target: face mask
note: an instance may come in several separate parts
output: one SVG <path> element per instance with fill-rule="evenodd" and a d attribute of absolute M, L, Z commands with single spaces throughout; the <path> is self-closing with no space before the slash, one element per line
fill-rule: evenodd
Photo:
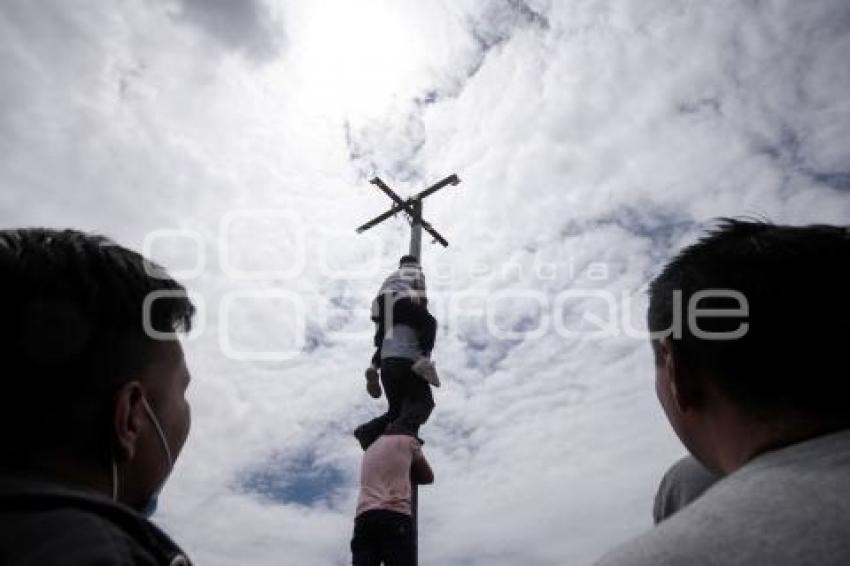
<path fill-rule="evenodd" d="M 139 512 L 141 514 L 145 517 L 149 519 L 154 515 L 158 507 L 158 501 L 162 488 L 163 487 L 159 487 L 145 502 Z"/>
<path fill-rule="evenodd" d="M 159 438 L 167 459 L 169 474 L 173 466 L 173 459 L 164 431 L 146 399 L 143 396 L 142 401 L 144 409 L 153 424 Z M 158 499 L 161 491 L 165 480 L 143 504 L 138 511 L 149 519 L 155 512 L 158 505 Z M 112 473 L 113 477 L 112 486 L 112 497 L 113 501 L 118 501 L 118 483 L 117 464 L 113 457 L 112 464 Z"/>

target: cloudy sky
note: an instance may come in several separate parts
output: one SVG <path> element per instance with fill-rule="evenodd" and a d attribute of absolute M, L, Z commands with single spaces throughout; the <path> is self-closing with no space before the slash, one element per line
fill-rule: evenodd
<path fill-rule="evenodd" d="M 439 330 L 435 359 L 443 380 L 432 421 L 422 430 L 438 481 L 421 492 L 421 563 L 464 566 L 589 564 L 607 549 L 648 527 L 655 484 L 668 463 L 683 453 L 654 399 L 652 362 L 643 332 L 644 285 L 676 248 L 694 239 L 716 216 L 753 215 L 790 223 L 850 221 L 850 5 L 844 0 L 360 0 L 131 0 L 110 2 L 5 0 L 0 6 L 0 218 L 2 226 L 48 225 L 102 232 L 161 261 L 192 290 L 201 308 L 198 331 L 185 342 L 193 378 L 193 431 L 165 492 L 157 519 L 201 565 L 346 565 L 360 453 L 349 431 L 385 407 L 365 394 L 362 372 L 370 357 L 369 300 L 407 245 L 408 227 L 401 215 L 360 236 L 353 229 L 386 209 L 390 201 L 367 182 L 376 173 L 406 196 L 455 171 L 463 181 L 427 199 L 424 212 L 452 245 L 445 249 L 426 240 L 423 258 Z"/>

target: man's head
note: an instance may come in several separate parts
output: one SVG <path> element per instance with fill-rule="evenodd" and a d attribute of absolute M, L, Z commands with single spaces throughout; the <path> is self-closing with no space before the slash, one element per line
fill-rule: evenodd
<path fill-rule="evenodd" d="M 723 219 L 717 228 L 678 254 L 651 284 L 648 323 L 653 339 L 656 364 L 656 388 L 663 407 L 674 429 L 688 448 L 709 467 L 717 468 L 707 451 L 706 415 L 716 418 L 720 404 L 757 423 L 798 422 L 815 428 L 818 423 L 850 422 L 850 359 L 845 352 L 850 326 L 850 236 L 844 227 L 819 225 L 799 227 L 773 225 L 768 223 Z M 694 320 L 695 309 L 726 309 L 726 314 L 702 316 Z M 713 340 L 702 334 L 709 332 L 741 337 Z M 694 300 L 698 293 L 710 290 L 722 292 L 716 296 Z"/>
<path fill-rule="evenodd" d="M 170 471 L 170 459 L 177 457 L 187 437 L 190 424 L 189 407 L 183 395 L 190 379 L 175 332 L 189 328 L 194 309 L 183 287 L 153 263 L 107 239 L 70 230 L 24 229 L 0 231 L 0 358 L 3 394 L 0 398 L 0 464 L 11 469 L 31 469 L 94 486 L 111 486 L 112 463 L 116 464 L 119 500 L 140 508 L 161 485 Z"/>
<path fill-rule="evenodd" d="M 419 261 L 417 257 L 412 255 L 405 255 L 400 258 L 399 264 L 399 268 L 406 267 L 419 267 Z"/>

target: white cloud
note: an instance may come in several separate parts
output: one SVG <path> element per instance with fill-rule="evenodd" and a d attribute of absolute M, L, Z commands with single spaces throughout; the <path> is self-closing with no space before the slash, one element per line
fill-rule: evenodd
<path fill-rule="evenodd" d="M 601 339 L 559 337 L 552 329 L 536 340 L 496 339 L 472 308 L 495 292 L 540 292 L 551 329 L 557 314 L 569 328 L 591 325 L 582 315 L 605 313 L 598 301 L 570 302 L 561 314 L 553 311 L 558 295 L 573 289 L 636 293 L 669 254 L 713 216 L 759 213 L 782 222 L 848 222 L 850 165 L 847 42 L 850 11 L 840 0 L 693 3 L 638 0 L 363 2 L 356 11 L 340 2 L 127 4 L 6 2 L 0 10 L 0 182 L 0 220 L 5 226 L 39 224 L 100 230 L 137 249 L 153 229 L 190 229 L 201 236 L 208 269 L 187 284 L 205 297 L 209 324 L 201 338 L 188 344 L 195 423 L 191 439 L 164 494 L 162 521 L 201 564 L 345 564 L 359 454 L 348 430 L 383 407 L 364 395 L 361 372 L 369 357 L 368 299 L 407 244 L 406 225 L 396 219 L 357 237 L 353 228 L 386 209 L 390 202 L 364 181 L 376 172 L 405 195 L 455 170 L 464 182 L 427 199 L 425 213 L 452 244 L 445 250 L 426 245 L 425 259 L 435 309 L 442 323 L 435 356 L 446 385 L 437 392 L 438 407 L 423 433 L 437 469 L 437 485 L 423 490 L 421 562 L 449 564 L 582 564 L 649 524 L 651 495 L 662 470 L 681 451 L 654 401 L 649 353 L 643 340 L 622 336 Z M 227 360 L 219 346 L 219 307 L 228 293 L 279 288 L 302 296 L 308 315 L 308 352 L 288 363 Z M 253 470 L 306 455 L 347 478 L 349 490 L 312 508 L 274 503 L 240 488 L 240 478 Z M 296 278 L 253 281 L 229 277 L 221 260 L 220 223 L 229 211 L 284 211 L 300 218 L 301 234 L 263 220 L 240 226 L 230 247 L 235 264 L 256 269 L 282 269 L 297 261 L 296 246 L 304 242 L 304 266 Z M 287 334 L 286 319 L 269 305 L 229 329 L 240 346 L 264 348 Z M 541 324 L 540 314 L 525 301 L 495 303 L 495 319 L 510 330 Z M 196 250 L 182 241 L 162 257 L 174 270 L 192 266 Z M 337 276 L 327 271 L 375 261 L 362 275 Z M 466 294 L 474 305 L 456 311 L 451 302 Z M 594 264 L 604 265 L 607 277 L 593 277 Z"/>
<path fill-rule="evenodd" d="M 260 61 L 268 60 L 277 55 L 283 40 L 279 25 L 273 19 L 269 8 L 259 0 L 179 0 L 175 15 L 178 20 L 192 23 L 227 48 L 244 51 L 247 55 Z"/>

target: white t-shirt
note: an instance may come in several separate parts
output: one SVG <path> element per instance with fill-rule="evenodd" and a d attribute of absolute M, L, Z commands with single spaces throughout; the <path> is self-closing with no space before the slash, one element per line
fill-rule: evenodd
<path fill-rule="evenodd" d="M 383 359 L 392 357 L 416 360 L 422 353 L 416 331 L 411 326 L 404 324 L 396 324 L 386 328 L 381 349 L 381 358 Z"/>
<path fill-rule="evenodd" d="M 404 324 L 394 324 L 386 327 L 384 333 L 384 338 L 381 349 L 381 359 L 393 357 L 415 360 L 423 354 L 415 331 L 411 326 Z M 390 296 L 415 298 L 424 296 L 426 289 L 424 276 L 420 268 L 416 266 L 405 266 L 391 273 L 385 280 L 379 290 L 378 295 L 385 294 Z M 376 313 L 377 305 L 374 301 L 372 317 L 375 318 L 384 313 Z"/>

